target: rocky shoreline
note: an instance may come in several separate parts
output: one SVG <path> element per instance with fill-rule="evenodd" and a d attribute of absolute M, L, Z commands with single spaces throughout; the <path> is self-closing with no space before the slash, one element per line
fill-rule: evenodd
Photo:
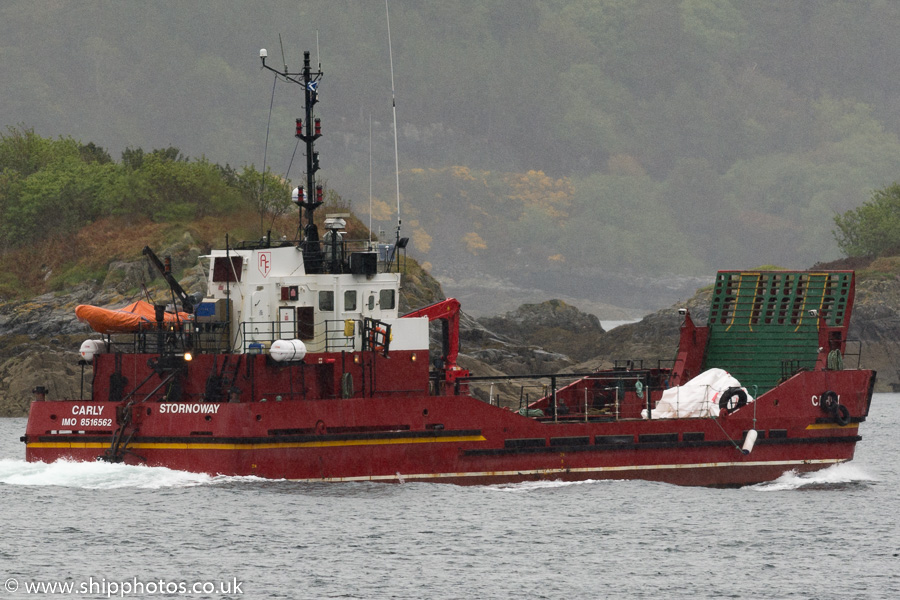
<path fill-rule="evenodd" d="M 706 320 L 710 289 L 702 289 L 684 303 L 645 316 L 641 321 L 604 331 L 597 318 L 559 299 L 524 305 L 501 316 L 476 318 L 462 315 L 460 365 L 483 377 L 558 372 L 585 372 L 612 365 L 615 360 L 642 360 L 649 365 L 673 360 L 681 321 L 677 308 L 688 307 L 698 323 Z M 36 386 L 43 386 L 51 397 L 83 397 L 90 385 L 90 368 L 78 364 L 77 347 L 93 332 L 74 318 L 74 306 L 85 303 L 106 306 L 122 306 L 135 299 L 136 291 L 148 285 L 150 273 L 143 261 L 113 263 L 104 282 L 83 282 L 65 294 L 46 294 L 23 302 L 0 302 L 0 417 L 25 417 Z M 900 388 L 900 275 L 877 270 L 873 274 L 858 276 L 850 339 L 859 340 L 862 351 L 858 357 L 850 350 L 845 360 L 849 367 L 859 366 L 878 370 L 877 392 L 885 392 Z M 400 298 L 403 312 L 444 298 L 440 285 L 411 260 Z M 205 285 L 202 269 L 188 266 L 195 263 L 200 250 L 187 235 L 184 239 L 160 254 L 176 256 L 175 266 L 182 274 L 181 284 L 189 291 L 198 291 Z M 497 399 L 506 406 L 518 406 L 522 383 L 475 389 L 477 396 Z M 149 292 L 160 297 L 166 292 L 150 281 Z"/>

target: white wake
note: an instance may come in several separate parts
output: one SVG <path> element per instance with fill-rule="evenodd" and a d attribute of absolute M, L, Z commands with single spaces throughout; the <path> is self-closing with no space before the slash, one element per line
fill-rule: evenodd
<path fill-rule="evenodd" d="M 178 471 L 163 467 L 138 466 L 100 462 L 79 462 L 62 460 L 51 463 L 33 462 L 11 459 L 0 459 L 0 483 L 11 485 L 34 486 L 56 486 L 92 489 L 138 488 L 147 489 L 175 488 L 225 483 L 244 480 L 261 481 L 255 477 L 235 477 Z"/>
<path fill-rule="evenodd" d="M 878 480 L 859 466 L 852 463 L 840 463 L 822 470 L 808 473 L 799 473 L 792 471 L 784 474 L 776 480 L 751 486 L 747 489 L 759 491 L 777 491 L 824 488 L 834 488 L 847 485 L 872 483 Z"/>

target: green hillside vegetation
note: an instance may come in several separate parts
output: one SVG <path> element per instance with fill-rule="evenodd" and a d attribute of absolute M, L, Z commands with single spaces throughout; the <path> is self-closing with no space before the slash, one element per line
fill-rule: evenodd
<path fill-rule="evenodd" d="M 168 244 L 187 229 L 206 246 L 221 244 L 224 231 L 248 240 L 271 230 L 278 236 L 296 237 L 297 222 L 289 200 L 290 182 L 248 166 L 239 170 L 185 157 L 175 148 L 153 150 L 127 149 L 118 162 L 93 142 L 85 144 L 70 138 L 47 139 L 25 129 L 10 128 L 0 139 L 0 297 L 10 299 L 64 288 L 87 279 L 103 278 L 110 262 L 136 256 L 143 245 Z M 407 211 L 406 225 L 418 250 L 428 256 L 437 237 L 456 239 L 443 255 L 462 262 L 467 254 L 481 259 L 486 267 L 501 270 L 511 254 L 533 264 L 566 267 L 566 263 L 602 255 L 609 267 L 626 270 L 638 268 L 633 259 L 644 248 L 654 248 L 655 268 L 662 269 L 677 255 L 682 266 L 691 254 L 687 244 L 656 237 L 633 236 L 611 224 L 595 225 L 590 218 L 590 200 L 579 194 L 569 177 L 553 179 L 542 172 L 499 173 L 454 167 L 442 169 L 409 169 L 405 188 L 418 197 L 433 193 L 441 211 L 424 211 L 414 206 Z M 900 183 L 874 192 L 868 202 L 833 218 L 838 245 L 847 257 L 888 255 L 900 253 Z M 664 223 L 676 218 L 670 213 L 653 213 L 650 205 L 620 206 L 615 218 L 640 222 Z M 327 210 L 349 210 L 351 204 L 329 189 Z M 350 223 L 352 234 L 362 239 L 369 233 L 356 217 Z M 375 199 L 374 211 L 390 211 L 384 202 Z M 609 175 L 604 184 L 615 185 L 618 179 Z M 446 213 L 461 217 L 448 222 Z"/>
<path fill-rule="evenodd" d="M 707 275 L 715 269 L 774 263 L 797 269 L 856 250 L 854 240 L 839 248 L 832 234 L 834 215 L 844 215 L 900 174 L 900 3 L 883 0 L 800 2 L 760 0 L 517 0 L 423 2 L 391 1 L 401 157 L 402 205 L 414 255 L 432 264 L 435 274 L 461 272 L 514 279 L 531 286 L 564 291 L 561 273 L 578 287 L 605 273 Z M 211 6 L 201 3 L 77 3 L 7 2 L 0 6 L 0 73 L 8 138 L 38 145 L 15 169 L 0 175 L 4 203 L 0 244 L 8 253 L 42 239 L 63 237 L 101 216 L 160 223 L 245 211 L 257 172 L 218 166 L 278 160 L 271 176 L 299 177 L 285 170 L 296 140 L 285 133 L 301 111 L 299 96 L 258 69 L 257 49 L 264 46 L 279 64 L 278 33 L 284 34 L 286 62 L 297 69 L 304 48 L 322 59 L 321 103 L 323 172 L 347 197 L 364 198 L 368 191 L 369 118 L 373 119 L 375 170 L 374 227 L 390 230 L 395 226 L 391 100 L 383 3 L 316 0 L 296 4 L 252 0 Z M 274 88 L 273 132 L 266 151 L 266 122 Z M 122 160 L 72 138 L 96 141 Z M 359 201 L 353 210 L 364 217 L 368 203 Z M 171 145 L 202 159 L 185 160 Z M 2 287 L 17 290 L 19 274 Z M 33 168 L 53 166 L 32 180 Z M 138 146 L 165 148 L 144 153 Z"/>
<path fill-rule="evenodd" d="M 296 239 L 298 222 L 290 200 L 290 182 L 248 166 L 238 170 L 201 159 L 189 159 L 172 147 L 145 152 L 140 149 L 127 149 L 117 162 L 104 149 L 92 143 L 84 144 L 70 138 L 48 139 L 26 129 L 12 128 L 0 136 L 0 300 L 12 300 L 52 291 L 62 291 L 83 281 L 103 280 L 112 261 L 137 260 L 144 245 L 160 247 L 171 244 L 188 231 L 196 242 L 208 248 L 225 243 L 225 233 L 231 233 L 233 240 L 256 239 L 265 234 Z M 347 206 L 337 193 L 329 190 L 321 219 L 327 211 L 345 211 Z M 348 224 L 349 235 L 364 238 L 368 231 L 353 217 Z"/>
<path fill-rule="evenodd" d="M 833 216 L 854 207 L 900 172 L 900 128 L 893 83 L 883 79 L 900 61 L 888 23 L 900 24 L 900 6 L 882 2 L 797 4 L 723 0 L 559 2 L 549 1 L 516 2 L 404 7 L 397 18 L 405 34 L 399 45 L 397 64 L 407 86 L 402 115 L 411 122 L 404 145 L 416 152 L 402 163 L 409 166 L 402 192 L 406 207 L 419 221 L 413 247 L 438 268 L 517 272 L 536 283 L 553 275 L 561 266 L 590 275 L 599 272 L 707 274 L 716 268 L 775 262 L 797 268 L 839 255 L 831 233 Z M 331 30 L 336 39 L 350 39 L 362 12 L 378 23 L 376 6 L 312 7 L 305 16 Z M 363 43 L 343 46 L 340 65 L 361 78 L 362 52 L 374 51 L 381 41 L 370 29 Z M 553 191 L 535 184 L 528 202 L 517 202 L 520 191 L 497 183 L 537 172 L 559 184 Z M 341 124 L 363 136 L 363 120 Z M 390 199 L 392 191 L 386 179 L 379 196 Z M 347 166 L 347 175 L 363 174 Z M 466 168 L 473 179 L 458 176 Z"/>

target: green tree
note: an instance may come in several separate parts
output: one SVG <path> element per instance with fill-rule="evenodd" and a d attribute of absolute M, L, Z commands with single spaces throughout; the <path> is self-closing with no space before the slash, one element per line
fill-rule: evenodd
<path fill-rule="evenodd" d="M 94 144 L 83 145 L 70 138 L 49 139 L 36 135 L 32 129 L 10 128 L 5 136 L 0 134 L 0 242 L 3 248 L 14 247 L 56 235 L 69 233 L 98 217 L 100 205 L 98 201 L 115 169 L 106 152 Z"/>
<path fill-rule="evenodd" d="M 228 213 L 240 208 L 243 184 L 232 168 L 212 164 L 204 158 L 190 160 L 174 147 L 146 151 L 129 148 L 123 153 L 121 164 L 115 163 L 104 149 L 93 143 L 82 144 L 70 138 L 48 139 L 37 135 L 30 129 L 10 128 L 7 134 L 0 136 L 0 248 L 7 249 L 53 237 L 71 234 L 88 223 L 107 215 L 152 219 L 158 222 L 181 222 L 214 214 Z M 280 180 L 271 176 L 273 189 L 280 184 Z"/>
<path fill-rule="evenodd" d="M 680 10 L 683 30 L 695 40 L 696 44 L 707 52 L 710 57 L 719 60 L 739 56 L 745 45 L 745 33 L 746 23 L 739 11 L 731 0 L 681 0 Z"/>
<path fill-rule="evenodd" d="M 103 195 L 102 191 L 113 174 L 114 166 L 94 163 L 84 163 L 78 159 L 68 158 L 38 171 L 18 182 L 15 196 L 3 198 L 3 221 L 0 227 L 0 234 L 7 246 L 18 246 L 56 235 L 70 233 L 92 221 L 100 215 L 98 199 Z"/>
<path fill-rule="evenodd" d="M 268 216 L 271 224 L 278 217 L 285 214 L 291 208 L 290 182 L 272 174 L 270 169 L 266 169 L 265 173 L 258 171 L 252 165 L 244 168 L 242 172 L 236 177 L 236 184 L 245 203 L 253 207 L 259 216 L 260 220 L 260 236 L 266 232 L 265 220 Z"/>
<path fill-rule="evenodd" d="M 848 256 L 875 256 L 897 250 L 900 246 L 900 184 L 896 182 L 886 188 L 874 191 L 870 200 L 858 208 L 833 217 L 837 229 L 834 234 L 840 249 Z"/>
<path fill-rule="evenodd" d="M 141 148 L 133 149 L 129 147 L 122 152 L 122 163 L 125 168 L 132 169 L 140 169 L 143 164 L 144 153 Z"/>
<path fill-rule="evenodd" d="M 107 164 L 112 162 L 112 158 L 105 149 L 91 142 L 80 146 L 80 151 L 81 159 L 85 162 L 95 162 L 103 164 Z"/>
<path fill-rule="evenodd" d="M 26 177 L 46 166 L 60 154 L 61 146 L 65 145 L 65 142 L 58 143 L 35 134 L 34 130 L 21 127 L 7 127 L 7 134 L 0 134 L 0 171 L 17 171 L 22 177 Z M 75 150 L 74 145 L 68 149 Z"/>
<path fill-rule="evenodd" d="M 190 161 L 185 158 L 174 147 L 163 150 L 156 150 L 144 155 L 141 175 L 146 177 L 147 187 L 143 190 L 146 195 L 148 216 L 157 221 L 182 221 L 222 212 L 233 210 L 237 205 L 238 191 L 228 187 L 219 168 L 204 159 Z"/>

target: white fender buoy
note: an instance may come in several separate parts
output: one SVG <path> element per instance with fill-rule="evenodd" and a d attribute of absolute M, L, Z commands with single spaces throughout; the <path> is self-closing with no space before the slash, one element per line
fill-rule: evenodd
<path fill-rule="evenodd" d="M 756 429 L 752 429 L 748 431 L 742 447 L 742 454 L 747 455 L 751 453 L 758 436 Z"/>
<path fill-rule="evenodd" d="M 81 344 L 79 352 L 82 357 L 86 362 L 91 363 L 95 355 L 106 352 L 106 344 L 101 340 L 88 339 Z"/>
<path fill-rule="evenodd" d="M 301 340 L 295 339 L 289 340 L 277 340 L 273 342 L 269 350 L 269 354 L 273 360 L 278 362 L 293 361 L 298 361 L 303 359 L 307 352 L 306 346 Z"/>

